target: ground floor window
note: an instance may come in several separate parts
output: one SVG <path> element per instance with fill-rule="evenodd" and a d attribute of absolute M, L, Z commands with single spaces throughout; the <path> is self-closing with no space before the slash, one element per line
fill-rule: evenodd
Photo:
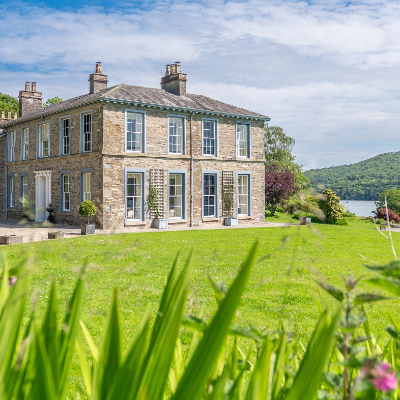
<path fill-rule="evenodd" d="M 27 206 L 26 205 L 28 201 L 29 191 L 28 180 L 28 176 L 26 175 L 21 175 L 21 187 L 20 200 L 23 206 Z"/>
<path fill-rule="evenodd" d="M 82 189 L 83 197 L 82 195 L 83 201 L 91 201 L 92 198 L 91 193 L 91 173 L 83 173 L 82 176 Z"/>
<path fill-rule="evenodd" d="M 63 174 L 62 177 L 62 183 L 61 181 L 62 187 L 62 211 L 70 211 L 70 206 L 71 186 L 71 178 L 69 174 Z"/>
<path fill-rule="evenodd" d="M 142 172 L 127 172 L 126 183 L 126 218 L 129 220 L 143 220 L 143 189 L 144 181 Z"/>
<path fill-rule="evenodd" d="M 218 217 L 218 203 L 217 199 L 218 189 L 218 182 L 216 173 L 204 173 L 203 176 L 203 217 Z"/>
<path fill-rule="evenodd" d="M 15 178 L 13 175 L 12 177 L 8 177 L 8 207 L 10 208 L 14 208 L 15 206 Z"/>
<path fill-rule="evenodd" d="M 238 174 L 237 186 L 238 194 L 238 215 L 250 215 L 250 174 Z"/>
<path fill-rule="evenodd" d="M 180 173 L 169 173 L 169 187 L 168 196 L 169 214 L 169 218 L 184 218 L 184 174 Z"/>

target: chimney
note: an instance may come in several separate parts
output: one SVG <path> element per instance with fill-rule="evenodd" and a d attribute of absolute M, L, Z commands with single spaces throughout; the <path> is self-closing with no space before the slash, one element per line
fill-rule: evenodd
<path fill-rule="evenodd" d="M 36 82 L 32 82 L 32 86 L 30 88 L 30 82 L 25 82 L 25 90 L 19 92 L 19 116 L 21 117 L 31 113 L 42 109 L 42 93 L 36 91 Z"/>
<path fill-rule="evenodd" d="M 90 89 L 89 93 L 91 94 L 107 88 L 107 75 L 102 74 L 102 71 L 101 62 L 96 62 L 96 68 L 95 73 L 89 74 Z"/>
<path fill-rule="evenodd" d="M 1 110 L 0 117 L 0 125 L 4 124 L 12 120 L 12 112 L 8 110 Z M 18 118 L 17 117 L 17 113 L 15 111 L 14 113 L 14 119 Z"/>
<path fill-rule="evenodd" d="M 170 93 L 176 94 L 177 95 L 182 96 L 186 94 L 186 74 L 181 73 L 181 65 L 179 61 L 178 61 L 173 64 L 166 65 L 166 70 L 165 77 L 161 77 L 161 88 Z"/>

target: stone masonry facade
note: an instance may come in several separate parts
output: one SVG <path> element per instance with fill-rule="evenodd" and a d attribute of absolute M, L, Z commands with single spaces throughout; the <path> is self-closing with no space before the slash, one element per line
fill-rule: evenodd
<path fill-rule="evenodd" d="M 224 176 L 230 175 L 233 183 L 233 214 L 237 215 L 238 203 L 238 175 L 248 175 L 248 210 L 246 215 L 238 215 L 239 223 L 258 224 L 264 221 L 264 124 L 270 118 L 201 96 L 186 94 L 186 75 L 180 72 L 180 64 L 167 65 L 168 76 L 163 78 L 162 89 L 142 88 L 123 84 L 107 89 L 107 76 L 102 74 L 101 66 L 98 62 L 95 74 L 90 74 L 90 93 L 52 106 L 45 109 L 41 109 L 41 93 L 36 92 L 36 84 L 20 93 L 20 103 L 29 100 L 28 108 L 22 105 L 20 118 L 4 121 L 0 128 L 0 219 L 22 220 L 24 209 L 21 196 L 23 176 L 28 189 L 27 196 L 37 218 L 39 213 L 35 199 L 39 199 L 37 177 L 42 172 L 50 176 L 46 196 L 52 200 L 56 222 L 75 224 L 82 223 L 78 211 L 83 196 L 83 173 L 89 173 L 91 178 L 91 198 L 98 211 L 95 220 L 97 226 L 109 229 L 126 227 L 147 228 L 153 225 L 153 217 L 145 203 L 151 187 L 154 171 L 162 182 L 158 189 L 163 218 L 168 218 L 170 224 L 178 224 L 182 226 L 220 226 L 228 215 L 224 212 L 223 201 Z M 141 218 L 136 220 L 127 218 L 127 171 L 140 171 L 143 177 L 141 199 L 144 212 Z M 127 112 L 143 114 L 143 149 L 138 152 L 127 151 Z M 184 212 L 180 218 L 171 218 L 169 206 L 169 174 L 178 173 L 184 176 L 182 200 Z M 216 174 L 216 210 L 213 216 L 204 215 L 204 172 Z M 170 116 L 180 118 L 184 123 L 182 138 L 184 149 L 180 154 L 170 154 L 169 149 L 169 120 Z M 216 121 L 216 150 L 214 155 L 203 155 L 204 120 Z M 237 157 L 237 124 L 249 126 L 247 142 L 249 148 L 247 157 Z M 49 154 L 44 158 L 39 156 L 39 125 L 49 122 Z M 82 114 L 91 114 L 90 151 L 83 151 Z M 62 175 L 70 175 L 70 211 L 63 211 Z M 69 119 L 69 133 L 70 147 L 68 155 L 62 155 L 63 119 Z M 23 133 L 29 132 L 29 152 L 23 161 Z M 14 185 L 14 203 L 10 204 L 10 182 Z M 10 160 L 9 152 L 14 152 L 14 161 Z M 169 80 L 173 86 L 168 90 Z M 37 102 L 40 98 L 40 108 Z"/>

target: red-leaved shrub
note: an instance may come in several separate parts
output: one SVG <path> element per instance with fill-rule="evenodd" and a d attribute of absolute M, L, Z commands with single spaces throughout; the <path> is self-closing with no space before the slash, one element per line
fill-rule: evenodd
<path fill-rule="evenodd" d="M 389 221 L 397 223 L 400 223 L 400 217 L 394 212 L 390 209 L 388 209 Z M 381 208 L 377 210 L 377 218 L 380 219 L 384 219 L 386 222 L 386 208 Z"/>

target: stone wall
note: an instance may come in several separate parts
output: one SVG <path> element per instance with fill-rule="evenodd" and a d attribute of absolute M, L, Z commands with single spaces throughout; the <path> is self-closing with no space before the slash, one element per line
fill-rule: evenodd
<path fill-rule="evenodd" d="M 72 110 L 61 112 L 43 119 L 17 124 L 6 129 L 9 131 L 16 130 L 16 147 L 15 162 L 8 163 L 8 174 L 15 174 L 15 208 L 8 208 L 8 219 L 15 220 L 21 220 L 23 211 L 22 206 L 19 201 L 21 189 L 21 174 L 28 173 L 29 197 L 33 207 L 35 206 L 35 178 L 34 171 L 52 170 L 51 181 L 51 201 L 55 211 L 56 222 L 79 224 L 81 220 L 78 211 L 81 200 L 80 182 L 82 169 L 92 169 L 92 199 L 100 212 L 96 218 L 97 227 L 102 227 L 102 215 L 101 211 L 102 187 L 101 156 L 103 123 L 102 118 L 102 107 L 101 102 Z M 92 153 L 80 153 L 80 112 L 92 110 Z M 50 157 L 37 159 L 37 134 L 38 124 L 50 121 Z M 62 169 L 71 171 L 71 201 L 70 212 L 62 212 L 60 200 L 61 194 L 60 182 Z M 60 156 L 60 120 L 66 117 L 71 117 L 70 156 Z M 21 161 L 21 144 L 22 128 L 29 127 L 29 149 L 28 160 Z M 5 204 L 0 195 L 0 205 Z M 0 169 L 2 164 L 0 160 Z"/>

